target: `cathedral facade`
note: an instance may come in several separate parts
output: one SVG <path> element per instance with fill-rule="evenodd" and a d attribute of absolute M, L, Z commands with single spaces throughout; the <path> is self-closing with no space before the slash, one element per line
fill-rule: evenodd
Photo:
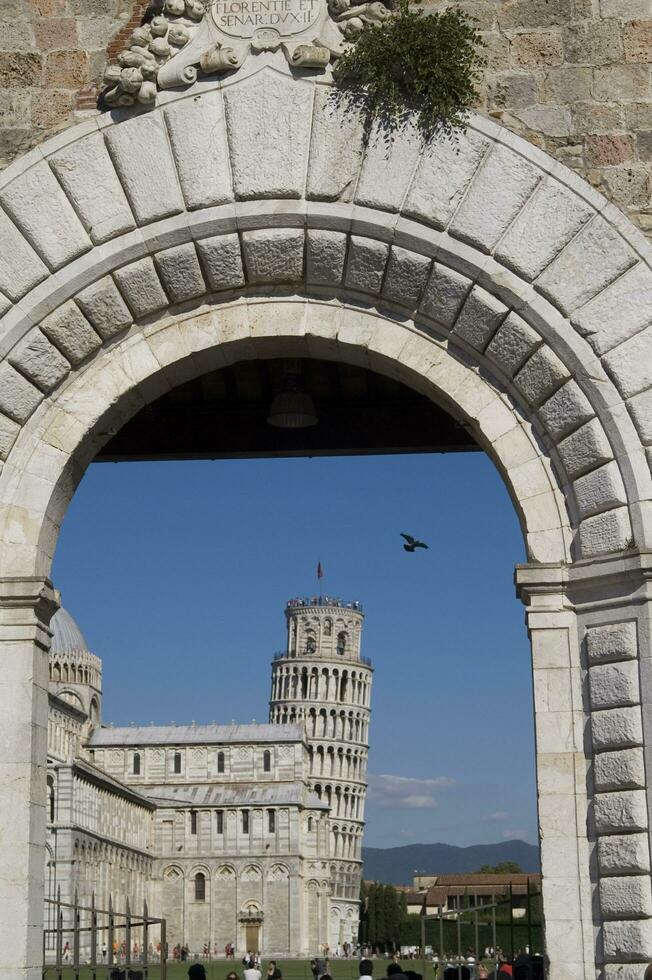
<path fill-rule="evenodd" d="M 274 955 L 314 955 L 327 944 L 332 948 L 357 941 L 372 668 L 360 653 L 363 615 L 360 605 L 326 597 L 290 600 L 286 607 L 287 645 L 273 660 L 269 723 L 240 725 L 102 726 L 102 663 L 89 649 L 77 624 L 62 606 L 53 617 L 50 662 L 48 751 L 48 838 L 46 862 L 46 895 L 53 898 L 58 890 L 63 901 L 95 902 L 97 908 L 140 908 L 146 900 L 151 914 L 166 918 L 168 943 L 221 951 L 229 944 Z"/>

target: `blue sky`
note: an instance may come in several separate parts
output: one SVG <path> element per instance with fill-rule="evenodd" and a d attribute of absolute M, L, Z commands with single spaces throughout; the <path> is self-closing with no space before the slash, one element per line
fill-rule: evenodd
<path fill-rule="evenodd" d="M 55 558 L 53 578 L 92 648 L 104 661 L 104 721 L 118 724 L 266 720 L 271 656 L 284 645 L 284 603 L 291 596 L 314 593 L 317 560 L 325 567 L 324 592 L 362 601 L 366 615 L 362 650 L 375 664 L 366 845 L 384 847 L 416 842 L 483 843 L 518 837 L 536 843 L 536 820 L 531 677 L 523 608 L 514 596 L 513 569 L 525 553 L 515 512 L 497 472 L 483 453 L 242 461 L 97 464 L 90 467 L 69 508 Z M 409 555 L 402 551 L 401 530 L 418 535 L 430 544 L 430 550 Z"/>

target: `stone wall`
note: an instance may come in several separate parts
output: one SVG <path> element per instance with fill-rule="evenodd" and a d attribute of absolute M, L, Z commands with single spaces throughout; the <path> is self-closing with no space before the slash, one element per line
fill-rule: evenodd
<path fill-rule="evenodd" d="M 487 64 L 478 107 L 582 175 L 633 219 L 647 234 L 652 235 L 652 96 L 651 92 L 652 10 L 649 0 L 465 0 L 459 5 L 476 18 L 487 45 Z M 4 0 L 0 6 L 0 168 L 58 130 L 71 124 L 95 106 L 97 86 L 109 54 L 115 55 L 134 26 L 139 23 L 147 3 L 135 0 Z M 433 0 L 427 9 L 440 9 L 448 0 Z"/>

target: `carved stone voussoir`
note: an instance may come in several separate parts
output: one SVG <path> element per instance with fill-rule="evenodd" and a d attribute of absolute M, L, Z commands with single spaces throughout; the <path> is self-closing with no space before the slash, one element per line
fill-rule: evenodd
<path fill-rule="evenodd" d="M 322 70 L 343 52 L 347 41 L 353 40 L 366 24 L 379 24 L 390 15 L 391 0 L 378 0 L 357 4 L 349 0 L 214 0 L 204 3 L 199 0 L 165 0 L 162 12 L 132 32 L 128 47 L 118 55 L 117 63 L 107 66 L 104 77 L 103 107 L 110 109 L 138 104 L 151 106 L 155 104 L 158 90 L 192 85 L 197 79 L 199 69 L 206 75 L 237 70 L 249 55 L 281 48 L 290 64 L 296 68 Z"/>

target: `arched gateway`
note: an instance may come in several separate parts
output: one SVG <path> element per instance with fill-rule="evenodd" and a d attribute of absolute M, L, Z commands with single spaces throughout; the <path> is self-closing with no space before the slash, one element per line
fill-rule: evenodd
<path fill-rule="evenodd" d="M 366 148 L 356 119 L 330 104 L 328 83 L 291 69 L 279 52 L 249 57 L 239 75 L 197 82 L 189 91 L 163 94 L 153 110 L 94 117 L 34 150 L 5 172 L 0 183 L 0 636 L 3 663 L 0 773 L 0 933 L 5 977 L 40 976 L 46 787 L 47 651 L 53 594 L 47 578 L 61 520 L 83 470 L 112 433 L 146 404 L 179 383 L 236 360 L 290 355 L 352 362 L 392 376 L 432 398 L 468 425 L 504 475 L 527 538 L 528 562 L 515 573 L 532 641 L 536 721 L 537 770 L 547 943 L 552 978 L 641 978 L 641 963 L 652 957 L 652 903 L 645 748 L 652 747 L 652 690 L 649 597 L 652 483 L 645 446 L 652 441 L 652 280 L 650 248 L 625 218 L 580 179 L 519 138 L 484 119 L 475 117 L 457 147 L 437 142 L 424 150 L 413 133 L 399 136 L 390 148 L 373 137 Z"/>

